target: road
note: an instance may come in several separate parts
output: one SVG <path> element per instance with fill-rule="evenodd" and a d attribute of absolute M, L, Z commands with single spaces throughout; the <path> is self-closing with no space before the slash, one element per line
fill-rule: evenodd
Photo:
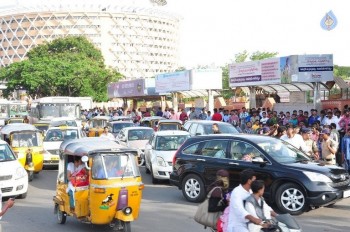
<path fill-rule="evenodd" d="M 83 224 L 72 218 L 68 217 L 66 224 L 62 225 L 56 223 L 56 218 L 53 212 L 53 206 L 52 197 L 54 196 L 57 170 L 44 170 L 31 182 L 27 198 L 23 200 L 17 199 L 15 205 L 3 218 L 1 222 L 3 232 L 19 232 L 23 231 L 40 232 L 53 232 L 67 230 L 74 232 L 82 231 L 89 232 L 110 231 L 111 229 L 107 226 L 94 226 L 87 224 Z M 188 203 L 182 196 L 181 192 L 174 187 L 168 185 L 167 182 L 155 185 L 151 184 L 151 179 L 142 166 L 141 171 L 145 185 L 140 215 L 138 220 L 132 223 L 132 232 L 177 232 L 181 231 L 202 232 L 208 231 L 196 223 L 192 218 L 196 209 L 196 204 Z M 297 218 L 304 231 L 311 232 L 332 231 L 350 231 L 350 199 L 344 199 L 332 208 L 321 208 L 305 213 Z"/>

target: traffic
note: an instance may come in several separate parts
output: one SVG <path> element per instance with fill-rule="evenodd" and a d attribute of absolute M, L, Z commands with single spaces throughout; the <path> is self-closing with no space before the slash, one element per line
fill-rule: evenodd
<path fill-rule="evenodd" d="M 96 225 L 105 225 L 116 231 L 130 232 L 134 221 L 138 220 L 142 211 L 142 198 L 145 185 L 141 170 L 150 177 L 152 185 L 163 184 L 165 180 L 180 190 L 184 199 L 198 205 L 198 210 L 193 216 L 196 222 L 215 231 L 257 231 L 268 228 L 272 231 L 301 231 L 301 227 L 293 215 L 300 215 L 311 210 L 333 205 L 350 196 L 349 173 L 344 167 L 328 163 L 320 158 L 316 159 L 303 149 L 301 145 L 262 133 L 246 133 L 249 124 L 241 120 L 234 123 L 228 119 L 215 120 L 204 110 L 198 115 L 194 115 L 191 110 L 183 121 L 179 119 L 184 110 L 172 114 L 168 109 L 164 112 L 155 111 L 150 117 L 140 110 L 129 112 L 114 108 L 102 109 L 81 110 L 81 105 L 77 99 L 69 98 L 69 101 L 52 98 L 43 100 L 39 98 L 26 115 L 15 115 L 24 121 L 9 123 L 10 116 L 4 118 L 5 125 L 1 128 L 0 163 L 10 167 L 0 169 L 2 197 L 26 198 L 30 194 L 28 181 L 41 181 L 38 177 L 46 169 L 58 168 L 57 178 L 51 181 L 57 185 L 52 204 L 57 223 L 65 224 L 68 217 L 84 223 Z M 258 210 L 260 202 L 248 208 L 244 202 L 250 196 L 266 205 L 266 212 L 262 213 Z M 216 204 L 211 211 L 199 212 L 204 215 L 201 220 L 196 217 L 203 203 Z M 202 220 L 215 212 L 215 221 Z M 250 213 L 245 218 L 241 218 L 237 211 Z M 256 226 L 247 226 L 245 219 Z M 275 123 L 268 128 L 273 131 Z M 235 119 L 236 113 L 230 118 Z"/>

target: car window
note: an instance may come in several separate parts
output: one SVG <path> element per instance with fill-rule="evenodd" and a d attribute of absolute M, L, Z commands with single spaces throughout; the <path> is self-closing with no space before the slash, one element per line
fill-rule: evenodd
<path fill-rule="evenodd" d="M 197 143 L 195 144 L 194 144 L 184 149 L 182 152 L 184 154 L 200 155 L 199 151 L 199 147 L 201 146 L 198 146 L 202 143 Z"/>
<path fill-rule="evenodd" d="M 189 129 L 189 132 L 191 135 L 195 135 L 196 133 L 197 128 L 198 124 L 197 123 L 193 123 Z"/>
<path fill-rule="evenodd" d="M 243 161 L 252 162 L 252 160 L 255 158 L 264 160 L 259 150 L 252 145 L 248 143 L 240 141 L 233 141 L 231 144 L 231 158 L 235 160 L 239 160 Z"/>
<path fill-rule="evenodd" d="M 0 147 L 0 162 L 11 161 L 15 160 L 16 158 L 12 152 L 11 151 L 8 145 L 6 144 L 1 144 Z"/>
<path fill-rule="evenodd" d="M 226 140 L 212 140 L 210 141 L 206 141 L 203 146 L 201 150 L 201 154 L 204 156 L 212 157 L 217 158 L 226 158 L 226 152 L 228 144 L 228 141 Z"/>
<path fill-rule="evenodd" d="M 141 140 L 149 140 L 150 138 L 153 134 L 153 130 L 146 129 L 148 130 L 143 129 L 141 129 L 136 130 L 129 130 L 128 136 L 128 140 L 130 141 Z"/>
<path fill-rule="evenodd" d="M 193 122 L 186 122 L 183 127 L 186 131 L 188 131 L 192 123 Z"/>
<path fill-rule="evenodd" d="M 200 134 L 201 135 L 205 134 L 204 128 L 202 124 L 201 126 L 200 123 L 197 128 L 197 130 L 195 134 Z"/>

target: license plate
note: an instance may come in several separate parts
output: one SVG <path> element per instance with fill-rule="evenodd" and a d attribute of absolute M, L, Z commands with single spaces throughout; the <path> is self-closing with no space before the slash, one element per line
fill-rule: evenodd
<path fill-rule="evenodd" d="M 346 198 L 350 196 L 350 190 L 345 190 L 343 193 L 343 198 Z"/>
<path fill-rule="evenodd" d="M 60 158 L 56 157 L 51 157 L 51 160 L 58 160 Z"/>

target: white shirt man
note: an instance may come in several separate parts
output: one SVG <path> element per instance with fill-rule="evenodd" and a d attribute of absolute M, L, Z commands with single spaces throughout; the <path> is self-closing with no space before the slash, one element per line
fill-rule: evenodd
<path fill-rule="evenodd" d="M 108 132 L 108 128 L 106 127 L 105 126 L 104 131 L 100 136 L 100 137 L 109 139 L 110 140 L 115 141 L 115 139 L 114 135 Z"/>
<path fill-rule="evenodd" d="M 245 210 L 244 203 L 244 202 L 251 194 L 251 193 L 243 188 L 242 185 L 240 185 L 234 189 L 231 194 L 230 200 L 229 211 L 229 215 L 228 232 L 248 232 L 247 225 L 248 220 L 245 217 L 250 214 Z"/>
<path fill-rule="evenodd" d="M 307 153 L 309 152 L 309 150 L 304 141 L 301 135 L 297 134 L 294 134 L 293 130 L 294 129 L 290 127 L 287 131 L 287 134 L 283 135 L 280 139 L 285 141 L 289 143 L 295 147 Z"/>

